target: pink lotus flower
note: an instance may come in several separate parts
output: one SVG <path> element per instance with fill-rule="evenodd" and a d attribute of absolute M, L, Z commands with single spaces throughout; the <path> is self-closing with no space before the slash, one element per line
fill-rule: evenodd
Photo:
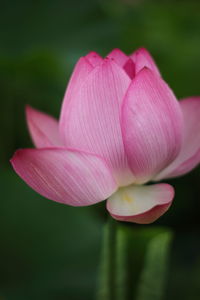
<path fill-rule="evenodd" d="M 188 172 L 198 164 L 200 160 L 200 97 L 187 98 L 178 102 L 172 91 L 162 79 L 158 69 L 149 53 L 144 49 L 139 49 L 128 57 L 122 51 L 115 49 L 104 59 L 97 54 L 92 52 L 78 61 L 71 78 L 64 99 L 59 122 L 50 116 L 28 107 L 26 111 L 29 130 L 35 145 L 36 149 L 18 150 L 11 161 L 13 167 L 19 176 L 29 185 L 40 194 L 52 200 L 74 206 L 81 206 L 90 205 L 107 199 L 107 208 L 109 212 L 115 219 L 139 223 L 148 223 L 152 222 L 162 215 L 171 205 L 174 195 L 174 188 L 166 183 L 143 185 L 150 181 L 157 181 L 182 175 Z"/>

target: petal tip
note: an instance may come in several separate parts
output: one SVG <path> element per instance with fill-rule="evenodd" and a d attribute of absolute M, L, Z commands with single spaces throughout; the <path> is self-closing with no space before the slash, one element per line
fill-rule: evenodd
<path fill-rule="evenodd" d="M 129 58 L 123 51 L 118 48 L 116 48 L 112 50 L 107 56 L 108 58 L 112 59 L 121 67 L 123 67 L 126 62 Z"/>
<path fill-rule="evenodd" d="M 90 51 L 84 58 L 89 62 L 92 67 L 93 65 L 93 69 L 94 68 L 103 62 L 103 58 L 96 52 L 94 51 Z"/>
<path fill-rule="evenodd" d="M 149 55 L 149 51 L 143 46 L 139 48 L 135 51 L 135 54 L 144 53 L 146 54 L 147 52 Z"/>
<path fill-rule="evenodd" d="M 146 65 L 147 66 L 155 73 L 160 76 L 161 76 L 160 72 L 153 58 L 149 52 L 145 47 L 141 47 L 131 54 L 130 56 L 134 62 L 136 66 L 136 73 L 138 73 L 142 68 L 142 67 Z"/>
<path fill-rule="evenodd" d="M 40 114 L 40 113 L 39 111 L 28 104 L 26 104 L 25 107 L 25 112 L 27 123 L 31 122 L 32 120 L 32 115 L 33 117 L 36 116 L 36 114 Z"/>
<path fill-rule="evenodd" d="M 25 110 L 26 118 L 28 118 L 29 114 L 33 112 L 34 112 L 35 109 L 31 106 L 28 104 L 25 105 Z"/>
<path fill-rule="evenodd" d="M 87 58 L 88 56 L 99 57 L 100 56 L 97 52 L 93 51 L 91 51 L 85 56 L 83 56 Z"/>
<path fill-rule="evenodd" d="M 17 168 L 18 170 L 18 164 L 20 159 L 23 155 L 23 153 L 27 150 L 23 149 L 19 149 L 15 151 L 15 152 L 9 161 L 16 173 L 18 174 Z"/>

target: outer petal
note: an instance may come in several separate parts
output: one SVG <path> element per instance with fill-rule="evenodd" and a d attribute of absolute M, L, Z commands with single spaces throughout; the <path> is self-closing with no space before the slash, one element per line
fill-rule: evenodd
<path fill-rule="evenodd" d="M 136 74 L 145 67 L 147 67 L 157 74 L 157 75 L 161 76 L 158 68 L 152 57 L 148 51 L 144 48 L 141 48 L 137 50 L 131 55 L 130 56 L 135 64 L 135 72 Z"/>
<path fill-rule="evenodd" d="M 65 137 L 65 143 L 70 147 L 96 154 L 97 154 L 105 158 L 115 175 L 119 184 L 129 184 L 132 180 L 132 174 L 128 167 L 122 137 L 120 123 L 120 118 L 121 104 L 126 91 L 130 83 L 130 79 L 120 67 L 108 58 L 104 63 L 94 69 L 86 79 L 84 83 L 80 88 L 73 100 L 69 106 L 66 121 L 62 127 L 63 134 Z"/>
<path fill-rule="evenodd" d="M 174 191 L 173 187 L 167 184 L 155 184 L 157 185 L 141 186 L 133 185 L 126 187 L 120 189 L 109 198 L 107 202 L 107 208 L 112 217 L 118 220 L 138 223 L 143 224 L 147 224 L 153 222 L 166 212 L 170 206 L 172 202 L 174 195 Z"/>
<path fill-rule="evenodd" d="M 184 132 L 183 143 L 179 154 L 173 162 L 159 174 L 155 178 L 155 180 L 159 180 L 165 178 L 174 177 L 185 174 L 190 171 L 199 164 L 200 160 L 200 97 L 194 97 L 188 98 L 180 101 L 180 105 L 183 113 L 184 121 Z"/>
<path fill-rule="evenodd" d="M 61 140 L 59 136 L 58 124 L 57 120 L 50 116 L 46 114 L 34 109 L 27 105 L 26 110 L 26 114 L 27 122 L 30 134 L 34 143 L 37 148 L 49 147 L 62 146 L 62 144 Z"/>
<path fill-rule="evenodd" d="M 183 128 L 182 119 L 182 113 L 179 104 L 171 90 L 161 78 L 145 67 L 141 72 L 138 73 L 130 86 L 125 98 L 122 110 L 122 129 L 126 152 L 128 156 L 129 164 L 136 178 L 136 183 L 143 183 L 149 181 L 156 174 L 174 160 L 180 150 L 182 139 L 182 132 Z"/>
<path fill-rule="evenodd" d="M 15 154 L 11 161 L 13 167 L 18 175 L 30 186 L 39 193 L 49 199 L 74 206 L 81 206 L 90 205 L 102 201 L 112 194 L 116 189 L 116 184 L 108 168 L 102 159 L 92 155 L 71 150 L 61 149 L 49 149 L 32 149 L 18 150 Z"/>
<path fill-rule="evenodd" d="M 66 90 L 62 106 L 60 119 L 59 124 L 59 126 L 61 137 L 63 137 L 63 131 L 62 129 L 64 125 L 65 127 L 67 109 L 70 102 L 70 101 L 74 99 L 74 96 L 77 92 L 78 91 L 90 72 L 92 71 L 94 67 L 92 66 L 86 58 L 82 57 L 81 57 L 77 63 L 75 67 Z"/>
<path fill-rule="evenodd" d="M 103 62 L 103 58 L 97 53 L 93 51 L 91 52 L 85 56 L 85 57 L 93 67 L 95 67 Z"/>
<path fill-rule="evenodd" d="M 106 56 L 111 59 L 112 59 L 121 67 L 123 67 L 128 60 L 129 58 L 126 54 L 119 49 L 114 49 Z"/>

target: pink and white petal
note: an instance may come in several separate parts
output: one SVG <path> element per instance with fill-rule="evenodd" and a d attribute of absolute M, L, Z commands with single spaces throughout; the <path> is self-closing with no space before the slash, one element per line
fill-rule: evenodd
<path fill-rule="evenodd" d="M 129 58 L 125 64 L 123 68 L 124 68 L 125 72 L 128 74 L 131 79 L 133 79 L 135 75 L 135 65 L 133 61 Z"/>
<path fill-rule="evenodd" d="M 142 224 L 148 224 L 153 222 L 156 220 L 168 210 L 172 203 L 174 196 L 174 191 L 173 187 L 167 184 L 157 184 L 145 186 L 133 185 L 127 187 L 121 188 L 110 197 L 107 201 L 107 208 L 112 217 L 117 220 L 137 223 Z"/>
<path fill-rule="evenodd" d="M 141 48 L 137 50 L 131 55 L 130 56 L 131 58 L 135 64 L 135 72 L 136 74 L 145 67 L 147 67 L 157 74 L 157 75 L 161 76 L 160 73 L 160 72 L 154 60 L 148 51 L 144 48 Z"/>
<path fill-rule="evenodd" d="M 17 151 L 11 161 L 13 167 L 17 174 L 31 187 L 40 194 L 49 199 L 62 203 L 74 206 L 81 206 L 90 205 L 106 199 L 116 190 L 116 184 L 112 176 L 108 167 L 102 159 L 93 155 L 65 149 L 52 149 L 45 148 L 41 149 L 26 149 Z"/>
<path fill-rule="evenodd" d="M 35 109 L 27 105 L 26 110 L 26 117 L 29 131 L 34 144 L 37 148 L 61 146 L 63 145 L 59 135 L 58 121 L 51 116 L 50 116 Z"/>
<path fill-rule="evenodd" d="M 64 125 L 66 121 L 66 117 L 68 106 L 71 100 L 73 101 L 74 97 L 87 77 L 88 75 L 94 68 L 85 57 L 81 57 L 77 63 L 75 67 L 67 87 L 64 97 L 62 105 L 60 118 L 59 123 L 59 129 L 61 137 L 62 139 L 63 137 L 63 132 L 62 128 Z"/>
<path fill-rule="evenodd" d="M 68 113 L 61 129 L 66 143 L 69 147 L 96 154 L 101 156 L 106 160 L 113 172 L 119 184 L 124 185 L 132 183 L 133 176 L 128 166 L 121 133 L 120 118 L 121 107 L 122 101 L 131 80 L 126 74 L 116 63 L 109 59 L 106 59 L 104 63 L 98 66 L 90 73 L 70 104 L 68 108 Z"/>
<path fill-rule="evenodd" d="M 103 62 L 103 58 L 97 53 L 93 51 L 89 53 L 85 56 L 85 57 L 93 67 L 95 67 Z"/>
<path fill-rule="evenodd" d="M 116 48 L 117 49 L 113 49 L 107 56 L 109 58 L 115 61 L 120 67 L 124 67 L 125 63 L 128 61 L 129 57 L 123 52 L 121 50 Z"/>
<path fill-rule="evenodd" d="M 125 148 L 130 166 L 133 173 L 136 178 L 136 183 L 144 183 L 150 180 L 161 170 L 174 160 L 180 151 L 182 141 L 183 123 L 183 118 L 179 103 L 176 99 L 173 93 L 163 80 L 149 69 L 145 68 L 137 74 L 129 88 L 123 103 L 122 112 L 122 129 Z"/>
<path fill-rule="evenodd" d="M 179 102 L 183 113 L 184 121 L 183 142 L 180 153 L 173 162 L 156 176 L 154 180 L 160 180 L 164 178 L 168 178 L 183 175 L 190 171 L 200 163 L 200 97 L 190 97 L 192 98 L 187 98 Z"/>

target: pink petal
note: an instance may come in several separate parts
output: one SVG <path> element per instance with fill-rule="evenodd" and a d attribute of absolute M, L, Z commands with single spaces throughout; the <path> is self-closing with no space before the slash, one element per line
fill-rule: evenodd
<path fill-rule="evenodd" d="M 116 189 L 116 184 L 107 166 L 102 159 L 92 155 L 71 150 L 63 149 L 47 149 L 32 149 L 18 150 L 15 154 L 11 161 L 13 167 L 17 174 L 31 187 L 40 194 L 49 199 L 66 204 L 74 206 L 81 206 L 90 205 L 102 201 L 111 195 Z"/>
<path fill-rule="evenodd" d="M 180 105 L 183 113 L 184 121 L 184 131 L 183 142 L 180 153 L 172 163 L 159 174 L 155 178 L 155 180 L 159 180 L 165 178 L 174 177 L 182 175 L 190 171 L 200 163 L 200 97 L 194 97 L 188 98 L 180 101 Z"/>
<path fill-rule="evenodd" d="M 158 68 L 152 57 L 148 51 L 144 48 L 141 48 L 137 50 L 131 55 L 130 56 L 135 64 L 135 72 L 136 74 L 145 67 L 147 67 L 157 74 L 157 75 L 161 76 Z"/>
<path fill-rule="evenodd" d="M 27 122 L 30 134 L 34 143 L 37 148 L 61 146 L 63 145 L 59 136 L 58 123 L 58 121 L 52 117 L 46 114 L 34 109 L 27 105 L 26 110 L 26 114 Z"/>
<path fill-rule="evenodd" d="M 107 204 L 107 208 L 112 217 L 117 220 L 137 223 L 142 224 L 148 224 L 153 222 L 166 212 L 169 208 L 172 203 L 174 196 L 174 191 L 173 187 L 167 184 L 155 184 L 157 185 L 141 186 L 137 185 L 133 185 L 126 187 L 120 189 L 116 192 L 108 199 Z"/>
<path fill-rule="evenodd" d="M 96 154 L 102 156 L 108 163 L 115 175 L 119 184 L 127 184 L 132 182 L 132 174 L 128 167 L 122 137 L 120 123 L 120 118 L 121 104 L 126 91 L 130 83 L 130 79 L 121 68 L 111 60 L 107 59 L 100 65 L 95 68 L 86 79 L 84 83 L 80 88 L 73 100 L 70 104 L 66 113 L 66 119 L 61 129 L 65 138 L 65 143 L 70 147 Z"/>
<path fill-rule="evenodd" d="M 111 51 L 107 56 L 108 58 L 112 59 L 121 67 L 123 67 L 128 60 L 129 58 L 126 54 L 119 49 L 115 49 Z"/>
<path fill-rule="evenodd" d="M 69 82 L 65 93 L 61 111 L 60 121 L 59 122 L 59 126 L 61 137 L 63 137 L 63 133 L 62 128 L 64 125 L 66 121 L 66 114 L 68 106 L 70 102 L 70 101 L 74 99 L 74 96 L 77 92 L 78 91 L 90 72 L 92 71 L 94 67 L 92 66 L 86 58 L 82 57 L 81 57 L 77 63 L 75 67 Z"/>
<path fill-rule="evenodd" d="M 163 80 L 149 69 L 145 68 L 138 73 L 129 88 L 125 98 L 122 110 L 122 129 L 125 147 L 131 169 L 136 178 L 136 183 L 143 183 L 148 181 L 177 157 L 180 150 L 182 139 L 182 113 L 179 104 L 171 90 Z"/>
<path fill-rule="evenodd" d="M 128 59 L 123 68 L 124 68 L 125 72 L 128 74 L 131 79 L 133 79 L 135 75 L 135 65 L 131 59 Z"/>
<path fill-rule="evenodd" d="M 97 53 L 93 51 L 91 52 L 85 56 L 85 57 L 92 66 L 95 67 L 103 62 L 103 58 Z"/>

